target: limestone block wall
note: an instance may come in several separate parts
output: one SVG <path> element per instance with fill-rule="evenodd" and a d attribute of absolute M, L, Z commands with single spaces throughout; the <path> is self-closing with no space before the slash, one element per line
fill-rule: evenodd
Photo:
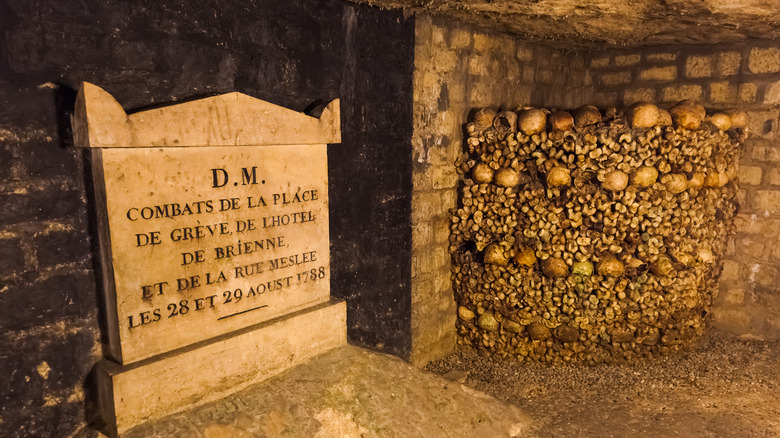
<path fill-rule="evenodd" d="M 507 109 L 528 105 L 575 107 L 588 101 L 590 94 L 590 81 L 583 56 L 524 42 L 506 35 L 483 33 L 471 27 L 444 19 L 417 15 L 415 26 L 415 50 L 413 122 L 412 271 L 412 364 L 421 365 L 445 355 L 454 348 L 456 339 L 456 307 L 452 287 L 450 258 L 448 251 L 450 209 L 455 207 L 459 180 L 454 163 L 463 152 L 464 124 L 473 109 L 484 106 Z"/>
<path fill-rule="evenodd" d="M 588 56 L 588 66 L 594 86 L 593 102 L 602 107 L 629 105 L 641 100 L 654 102 L 667 108 L 682 99 L 695 99 L 711 109 L 739 107 L 749 113 L 751 136 L 745 143 L 741 153 L 739 176 L 739 198 L 741 206 L 736 220 L 737 234 L 729 244 L 718 297 L 714 309 L 714 326 L 731 333 L 747 337 L 770 339 L 780 339 L 780 222 L 780 56 L 780 46 L 777 42 L 759 41 L 731 46 L 652 47 L 639 50 L 616 50 L 592 52 Z"/>

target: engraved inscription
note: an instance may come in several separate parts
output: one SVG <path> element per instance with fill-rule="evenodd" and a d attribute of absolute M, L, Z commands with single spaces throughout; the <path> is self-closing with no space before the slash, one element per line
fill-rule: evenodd
<path fill-rule="evenodd" d="M 324 145 L 304 146 L 282 146 L 211 148 L 155 148 L 106 150 L 103 155 L 107 201 L 117 300 L 117 314 L 124 358 L 130 362 L 270 319 L 327 300 L 329 296 L 329 252 L 327 210 L 327 181 Z"/>

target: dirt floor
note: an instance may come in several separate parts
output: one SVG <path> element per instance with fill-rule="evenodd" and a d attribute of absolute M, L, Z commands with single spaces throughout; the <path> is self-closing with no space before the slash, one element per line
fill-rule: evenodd
<path fill-rule="evenodd" d="M 643 362 L 636 365 L 553 365 L 512 361 L 496 361 L 481 356 L 471 349 L 462 347 L 453 355 L 429 365 L 428 369 L 514 404 L 533 417 L 531 437 L 687 437 L 780 437 L 780 342 L 735 341 L 716 334 L 705 341 L 699 350 L 675 357 Z"/>

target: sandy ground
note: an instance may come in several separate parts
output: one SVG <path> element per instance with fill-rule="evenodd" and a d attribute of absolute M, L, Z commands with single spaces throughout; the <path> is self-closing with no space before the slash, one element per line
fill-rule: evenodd
<path fill-rule="evenodd" d="M 520 407 L 534 419 L 530 436 L 541 437 L 780 437 L 780 342 L 739 341 L 715 334 L 704 341 L 700 349 L 680 356 L 647 361 L 634 365 L 553 365 L 512 361 L 496 361 L 481 356 L 471 349 L 462 347 L 453 355 L 429 365 L 428 369 L 486 392 Z"/>

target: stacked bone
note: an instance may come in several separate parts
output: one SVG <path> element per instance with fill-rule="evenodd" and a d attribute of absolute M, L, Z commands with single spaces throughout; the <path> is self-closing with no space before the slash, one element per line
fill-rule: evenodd
<path fill-rule="evenodd" d="M 623 113 L 611 108 L 603 114 L 593 106 L 582 107 L 572 113 L 529 108 L 498 113 L 486 107 L 477 111 L 468 126 L 468 154 L 455 163 L 463 179 L 458 208 L 452 214 L 450 241 L 460 340 L 501 357 L 511 356 L 528 360 L 558 362 L 579 361 L 588 363 L 626 361 L 666 354 L 692 346 L 703 333 L 737 206 L 736 171 L 739 145 L 747 134 L 744 112 L 706 114 L 702 106 L 686 100 L 668 111 L 647 103 L 636 104 Z"/>

